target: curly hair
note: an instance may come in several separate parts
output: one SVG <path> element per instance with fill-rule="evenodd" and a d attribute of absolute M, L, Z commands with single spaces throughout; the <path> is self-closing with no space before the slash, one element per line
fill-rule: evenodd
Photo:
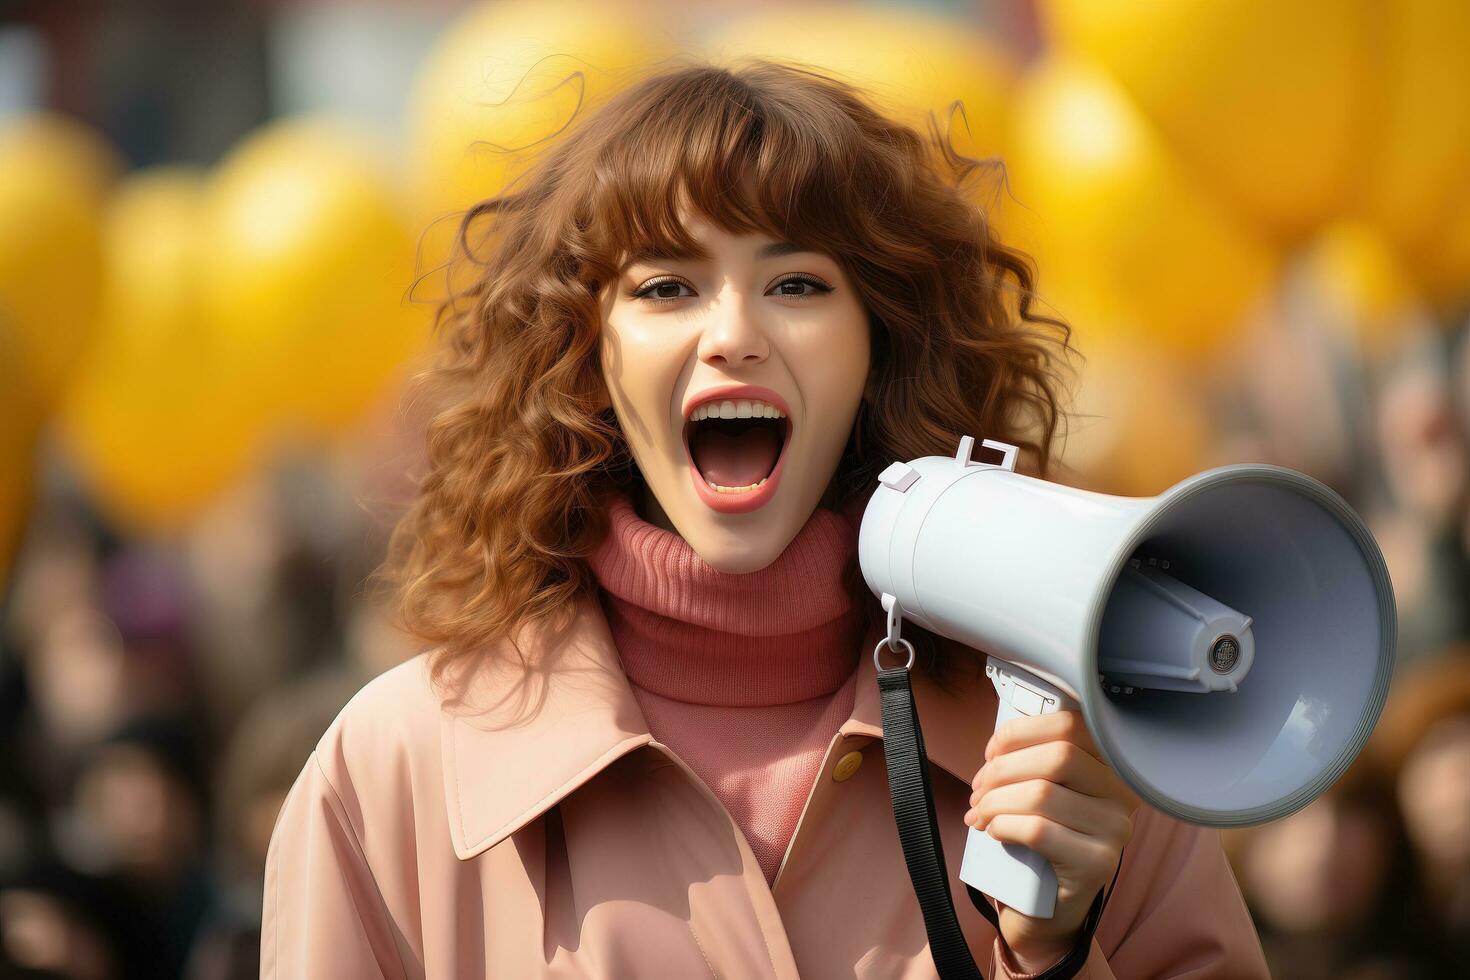
<path fill-rule="evenodd" d="M 585 560 L 605 533 L 608 494 L 633 490 L 640 480 L 608 399 L 599 363 L 600 295 L 628 255 L 643 250 L 700 253 L 679 219 L 680 202 L 691 201 L 710 222 L 733 234 L 760 232 L 834 257 L 854 284 L 870 318 L 873 396 L 863 402 L 823 506 L 842 507 L 875 487 L 877 474 L 894 460 L 952 454 L 961 434 L 1000 439 L 1022 447 L 1021 469 L 1046 477 L 1059 421 L 1060 352 L 1069 350 L 1070 327 L 1033 309 L 1034 266 L 1026 255 L 999 242 L 978 199 L 987 180 L 1005 175 L 999 163 L 960 156 L 931 113 L 927 135 L 882 113 L 857 88 L 806 67 L 755 60 L 732 69 L 700 64 L 670 65 L 631 84 L 558 135 L 505 192 L 472 208 L 462 218 L 447 279 L 462 285 L 441 302 L 435 326 L 442 339 L 436 364 L 417 380 L 435 400 L 427 437 L 427 468 L 414 504 L 393 531 L 385 572 L 398 590 L 400 619 L 408 631 L 435 646 L 434 679 L 450 665 L 470 666 L 492 641 L 556 617 L 597 586 Z"/>

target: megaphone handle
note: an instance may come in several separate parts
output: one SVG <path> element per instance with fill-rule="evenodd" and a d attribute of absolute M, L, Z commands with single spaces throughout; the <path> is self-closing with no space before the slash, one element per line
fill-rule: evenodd
<path fill-rule="evenodd" d="M 1023 914 L 1039 918 L 1049 918 L 1054 914 L 1057 891 L 1055 872 L 1048 861 L 1032 849 L 1020 845 L 1000 842 L 986 833 L 971 827 L 968 831 L 966 847 L 959 876 L 962 881 Z M 1076 710 L 1079 706 L 1069 695 L 1031 673 L 1004 660 L 988 656 L 986 671 L 997 691 L 998 707 L 995 724 L 996 729 L 1014 717 L 1041 715 L 1063 710 Z"/>

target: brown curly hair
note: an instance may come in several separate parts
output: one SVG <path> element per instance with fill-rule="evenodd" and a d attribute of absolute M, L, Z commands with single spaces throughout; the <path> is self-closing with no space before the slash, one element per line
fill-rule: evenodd
<path fill-rule="evenodd" d="M 833 256 L 856 287 L 871 319 L 872 399 L 865 399 L 823 505 L 837 508 L 872 490 L 878 473 L 894 460 L 952 453 L 964 433 L 1020 445 L 1023 469 L 1046 478 L 1058 422 L 1059 352 L 1071 350 L 1067 325 L 1033 311 L 1033 269 L 1029 258 L 997 240 L 977 199 L 986 187 L 1005 187 L 1000 163 L 961 157 L 931 114 L 928 136 L 879 112 L 856 88 L 808 67 L 756 61 L 731 69 L 700 64 L 668 66 L 633 83 L 555 137 L 511 188 L 464 214 L 447 279 L 465 284 L 441 303 L 436 324 L 442 340 L 436 365 L 417 380 L 436 401 L 427 436 L 427 469 L 415 503 L 394 530 L 385 571 L 397 589 L 404 628 L 438 647 L 433 658 L 436 681 L 448 665 L 470 666 L 492 641 L 556 617 L 597 584 L 585 560 L 606 531 L 607 495 L 632 490 L 640 482 L 606 393 L 599 360 L 600 295 L 628 254 L 642 249 L 700 251 L 678 220 L 680 201 L 693 201 L 706 218 L 729 233 L 761 232 Z"/>

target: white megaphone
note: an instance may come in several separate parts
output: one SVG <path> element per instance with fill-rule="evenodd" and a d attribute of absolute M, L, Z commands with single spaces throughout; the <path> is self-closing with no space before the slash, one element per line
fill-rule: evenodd
<path fill-rule="evenodd" d="M 1002 452 L 1001 464 L 971 461 L 974 438 L 965 435 L 954 458 L 933 456 L 890 465 L 866 506 L 858 551 L 864 579 L 891 614 L 983 652 L 1000 702 L 996 726 L 1013 717 L 1079 707 L 1108 764 L 1149 804 L 1184 821 L 1221 827 L 1249 825 L 1291 814 L 1324 792 L 1356 757 L 1377 721 L 1392 674 L 1397 624 L 1393 593 L 1381 551 L 1356 513 L 1330 488 L 1296 471 L 1264 464 L 1225 466 L 1194 475 L 1153 498 L 1131 498 L 1085 491 L 1014 473 L 1017 447 L 988 440 L 982 445 Z M 1056 879 L 1050 864 L 1028 848 L 1001 842 L 970 828 L 960 879 L 1022 913 L 1047 919 L 1055 911 Z"/>

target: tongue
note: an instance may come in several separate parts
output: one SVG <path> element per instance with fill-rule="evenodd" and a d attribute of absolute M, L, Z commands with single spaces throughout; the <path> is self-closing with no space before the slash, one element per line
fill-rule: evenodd
<path fill-rule="evenodd" d="M 690 448 L 695 464 L 707 480 L 724 487 L 742 487 L 757 483 L 772 471 L 780 451 L 781 441 L 776 431 L 768 426 L 752 427 L 737 435 L 724 433 L 714 426 L 704 426 L 693 435 Z"/>

